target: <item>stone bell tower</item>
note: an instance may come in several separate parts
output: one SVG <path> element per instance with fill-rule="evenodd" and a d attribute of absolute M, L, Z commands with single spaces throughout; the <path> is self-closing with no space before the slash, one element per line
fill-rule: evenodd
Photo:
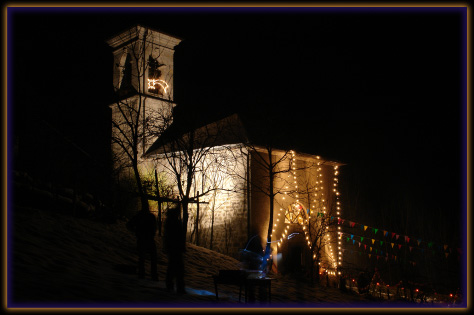
<path fill-rule="evenodd" d="M 109 105 L 112 110 L 112 149 L 116 157 L 122 155 L 123 159 L 127 159 L 127 152 L 133 147 L 138 148 L 138 155 L 141 156 L 156 139 L 161 126 L 169 122 L 172 117 L 172 111 L 175 106 L 173 92 L 174 48 L 182 40 L 141 25 L 137 25 L 107 40 L 107 44 L 113 49 L 113 83 L 115 94 L 114 103 Z"/>

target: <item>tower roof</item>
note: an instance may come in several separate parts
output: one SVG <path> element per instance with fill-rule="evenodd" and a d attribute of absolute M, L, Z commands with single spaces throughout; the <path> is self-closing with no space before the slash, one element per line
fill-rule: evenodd
<path fill-rule="evenodd" d="M 150 41 L 166 48 L 172 49 L 181 42 L 182 39 L 176 37 L 154 29 L 140 25 L 138 24 L 112 37 L 106 41 L 108 45 L 115 49 L 120 47 L 130 42 L 143 37 L 147 31 L 147 36 L 151 36 Z"/>

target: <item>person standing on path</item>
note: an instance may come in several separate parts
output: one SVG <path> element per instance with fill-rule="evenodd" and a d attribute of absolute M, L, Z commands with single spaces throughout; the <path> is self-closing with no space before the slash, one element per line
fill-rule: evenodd
<path fill-rule="evenodd" d="M 177 207 L 168 209 L 164 227 L 164 238 L 163 249 L 168 257 L 168 265 L 166 277 L 166 287 L 168 291 L 174 291 L 174 283 L 176 279 L 177 294 L 186 294 L 184 280 L 184 265 L 183 254 L 186 250 L 186 245 L 184 237 L 184 232 L 182 223 L 179 217 L 179 208 Z"/>
<path fill-rule="evenodd" d="M 157 228 L 157 224 L 155 216 L 151 212 L 144 210 L 140 210 L 127 224 L 127 228 L 135 233 L 137 239 L 138 261 L 138 274 L 139 278 L 145 278 L 145 259 L 148 254 L 150 256 L 151 272 L 151 276 L 153 280 L 158 281 L 157 262 L 157 251 L 155 239 L 155 236 Z"/>

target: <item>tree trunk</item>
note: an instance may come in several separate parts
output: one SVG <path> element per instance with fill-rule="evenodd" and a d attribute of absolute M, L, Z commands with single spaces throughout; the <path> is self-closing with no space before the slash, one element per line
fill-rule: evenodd
<path fill-rule="evenodd" d="M 310 253 L 310 261 L 311 259 L 310 269 L 311 285 L 314 285 L 314 270 L 315 266 L 314 251 L 313 237 L 312 233 L 311 224 L 311 208 L 312 206 L 310 193 L 308 187 L 307 188 L 307 199 L 309 212 L 308 215 L 308 224 L 307 229 L 308 227 L 308 232 L 311 244 Z"/>
<path fill-rule="evenodd" d="M 250 225 L 251 197 L 251 190 L 250 183 L 251 185 L 250 170 L 250 153 L 248 150 L 247 155 L 247 162 L 246 169 L 247 175 L 246 173 L 247 188 L 246 186 L 247 194 L 247 239 L 250 239 L 251 235 L 250 234 Z"/>
<path fill-rule="evenodd" d="M 133 166 L 134 173 L 137 185 L 138 193 L 140 197 L 141 203 L 141 207 L 143 211 L 149 211 L 148 199 L 145 195 L 142 184 L 138 168 L 136 161 L 134 161 Z"/>
<path fill-rule="evenodd" d="M 187 167 L 187 171 L 186 182 L 187 184 L 185 193 L 183 197 L 182 203 L 183 209 L 183 226 L 184 240 L 188 239 L 187 238 L 187 225 L 189 217 L 188 209 L 189 201 L 189 197 L 193 180 L 194 174 L 194 169 L 192 164 L 188 164 Z M 192 161 L 192 149 L 189 153 L 188 151 L 189 160 Z"/>
<path fill-rule="evenodd" d="M 211 224 L 210 241 L 210 248 L 212 251 L 213 247 L 213 243 L 214 227 L 214 223 L 215 205 L 216 193 L 214 190 L 213 195 L 213 203 L 211 211 Z"/>
<path fill-rule="evenodd" d="M 320 259 L 318 255 L 316 259 L 315 258 L 315 262 L 313 267 L 314 268 L 312 269 L 317 268 L 317 274 L 315 278 L 314 279 L 316 280 L 315 283 L 318 284 L 320 283 L 319 270 L 319 265 Z M 317 267 L 314 267 L 315 266 Z"/>
<path fill-rule="evenodd" d="M 196 245 L 199 246 L 199 197 L 197 197 L 196 204 L 196 237 Z M 198 190 L 197 195 L 199 195 L 199 191 Z"/>
<path fill-rule="evenodd" d="M 274 179 L 274 175 L 275 175 L 273 171 L 272 158 L 271 149 L 269 152 L 269 203 L 270 201 L 269 208 L 269 223 L 267 235 L 266 254 L 268 249 L 272 250 L 271 249 L 271 247 L 273 224 L 274 202 L 274 189 L 273 185 Z"/>
<path fill-rule="evenodd" d="M 160 194 L 159 190 L 157 172 L 155 168 L 155 178 L 156 192 L 158 199 L 158 233 L 160 237 L 162 234 L 162 204 L 160 200 Z"/>
<path fill-rule="evenodd" d="M 188 202 L 187 198 L 185 198 L 182 203 L 183 219 L 183 223 L 182 221 L 183 226 L 184 240 L 188 239 L 187 238 L 187 225 L 189 217 L 188 212 Z"/>

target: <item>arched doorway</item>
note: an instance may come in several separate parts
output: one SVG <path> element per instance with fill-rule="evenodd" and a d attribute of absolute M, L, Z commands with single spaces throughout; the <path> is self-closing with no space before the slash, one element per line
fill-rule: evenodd
<path fill-rule="evenodd" d="M 284 248 L 282 250 L 284 264 L 283 273 L 304 273 L 307 266 L 307 258 L 309 254 L 308 249 L 307 242 L 305 237 L 304 228 L 308 223 L 309 217 L 308 211 L 301 202 L 296 202 L 291 204 L 290 204 L 286 210 L 285 217 L 285 223 L 288 228 L 288 233 L 286 239 Z"/>

